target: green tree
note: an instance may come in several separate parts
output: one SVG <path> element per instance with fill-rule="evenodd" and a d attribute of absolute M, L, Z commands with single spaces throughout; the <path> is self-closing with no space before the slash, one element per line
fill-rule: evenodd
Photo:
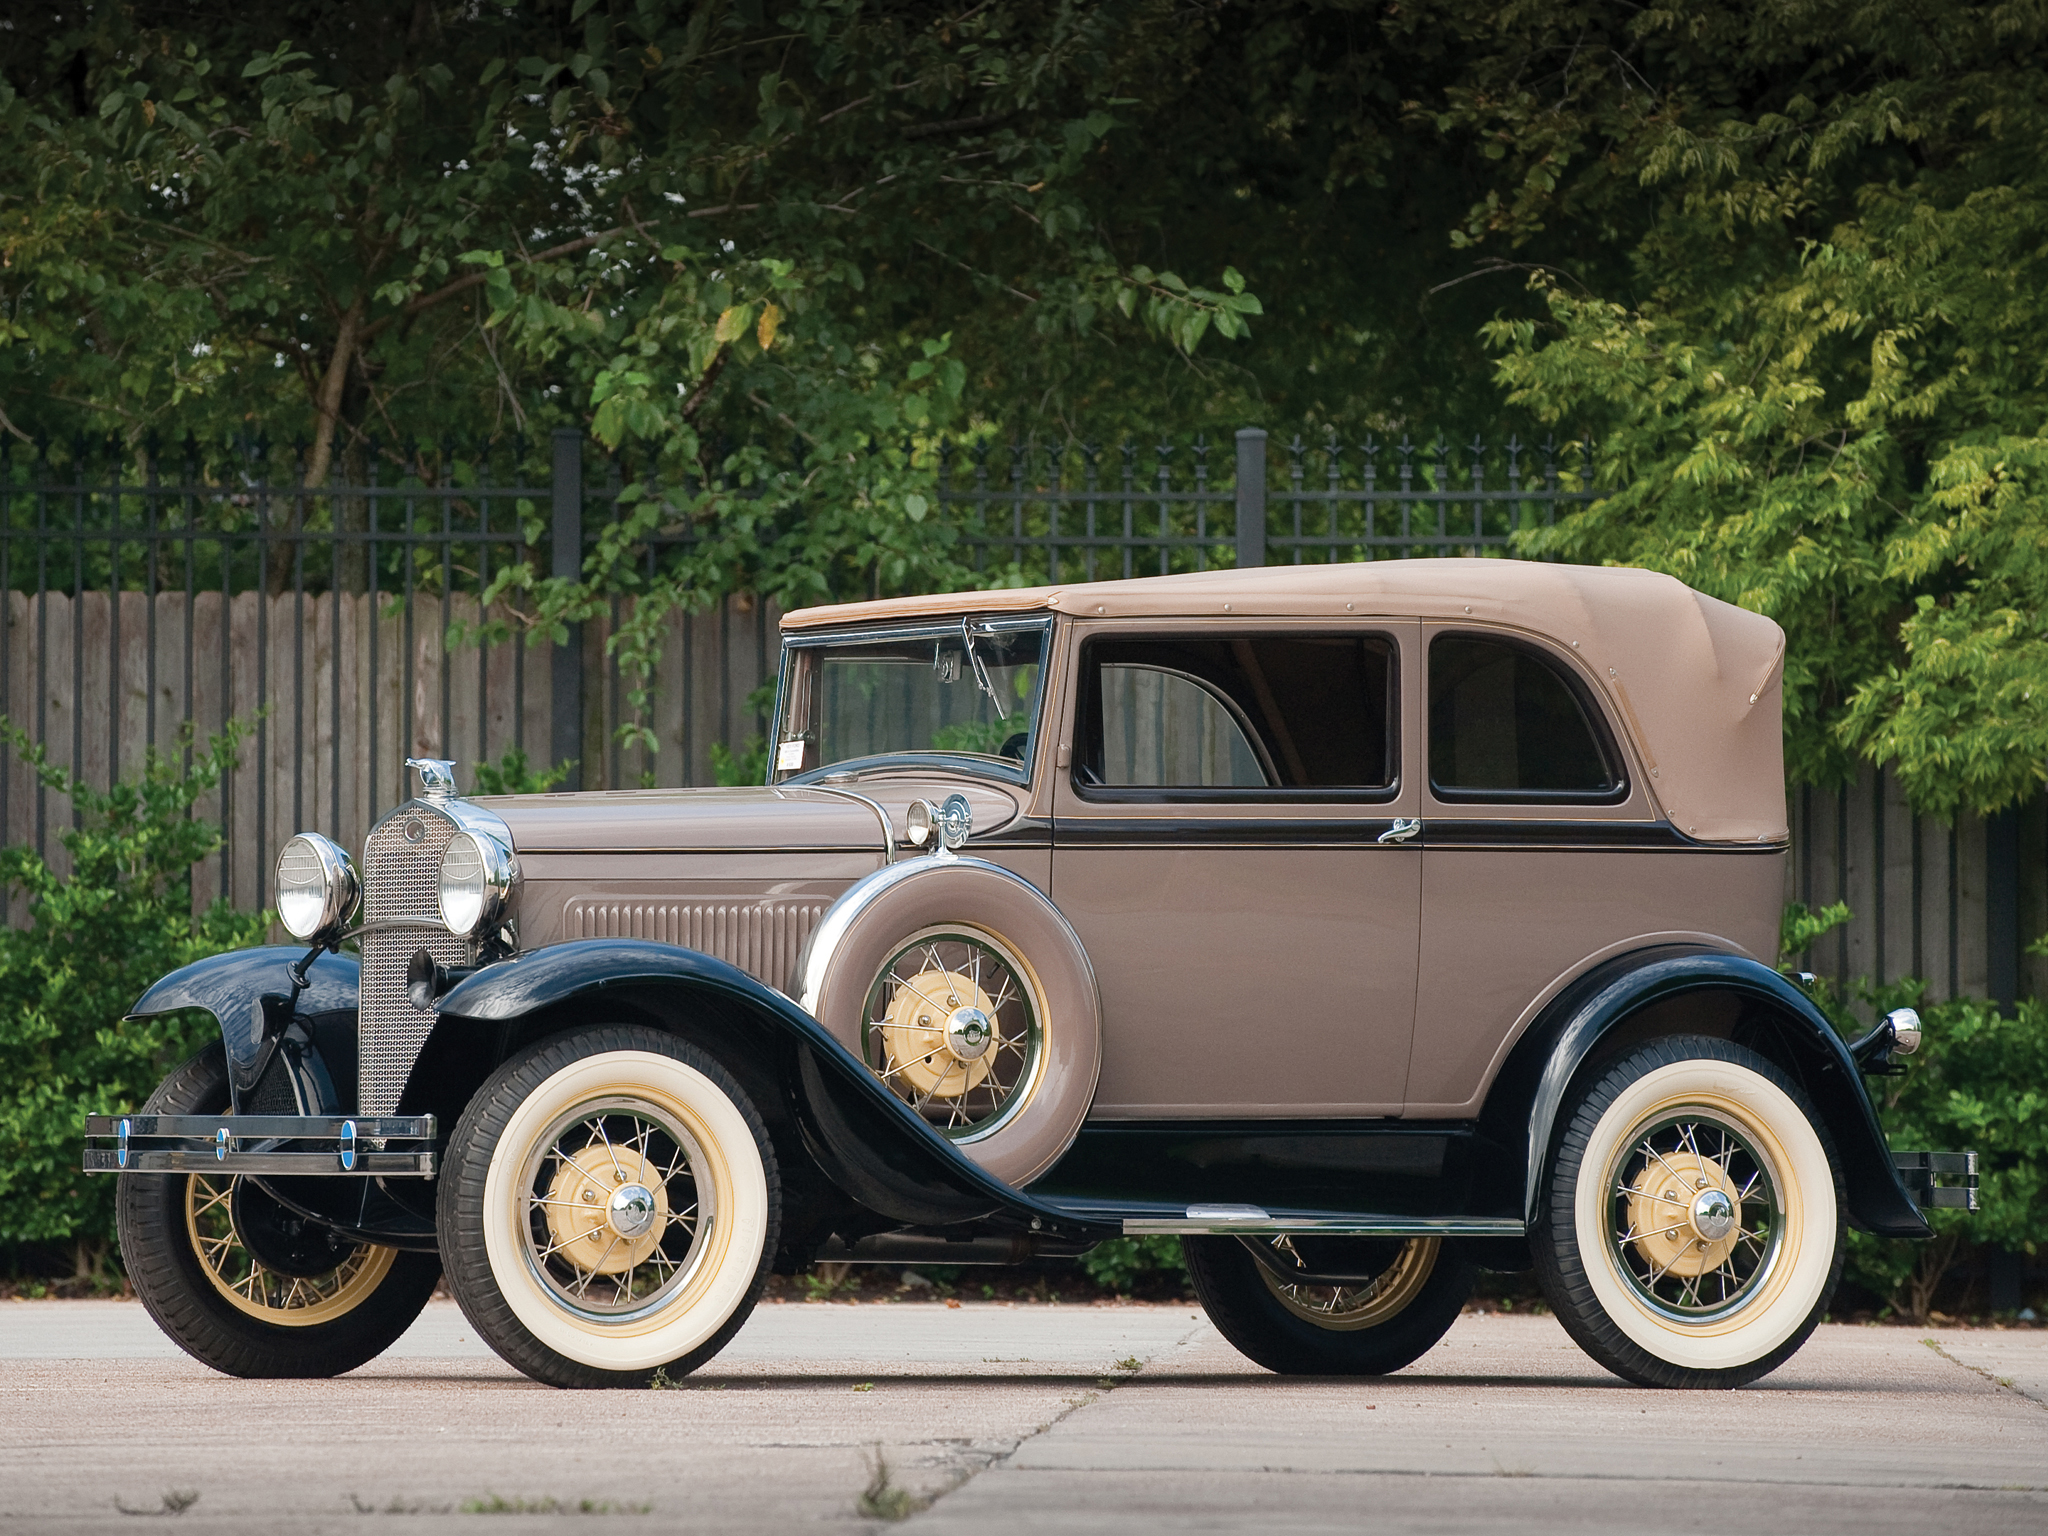
<path fill-rule="evenodd" d="M 1788 741 L 1794 775 L 1824 783 L 1846 777 L 1859 757 L 1891 764 L 1921 809 L 1991 811 L 2033 792 L 2048 768 L 2048 568 L 2043 559 L 2047 325 L 2037 298 L 2048 278 L 2048 188 L 2037 149 L 2048 127 L 2043 14 L 2033 7 L 1887 0 L 1800 0 L 1782 5 L 1510 6 L 1499 51 L 1448 97 L 1437 126 L 1494 149 L 1504 174 L 1458 233 L 1472 247 L 1508 253 L 1558 225 L 1626 251 L 1626 283 L 1545 267 L 1530 279 L 1548 314 L 1497 320 L 1488 331 L 1510 399 L 1545 419 L 1592 427 L 1600 443 L 1585 471 L 1610 495 L 1528 540 L 1527 553 L 1654 566 L 1785 625 Z"/>
<path fill-rule="evenodd" d="M 69 797 L 82 823 L 59 834 L 72 866 L 61 876 L 30 846 L 0 849 L 0 883 L 29 899 L 28 927 L 0 927 L 0 1243 L 70 1243 L 80 1278 L 100 1274 L 113 1236 L 113 1179 L 88 1177 L 79 1170 L 84 1116 L 137 1108 L 171 1067 L 218 1031 L 210 1018 L 192 1014 L 125 1022 L 123 1016 L 147 987 L 172 970 L 208 955 L 263 942 L 269 914 L 236 913 L 219 901 L 195 917 L 190 877 L 193 864 L 221 846 L 218 829 L 191 815 L 194 804 L 233 769 L 242 728 L 236 724 L 194 753 L 191 768 L 152 751 L 138 777 L 101 792 L 72 778 L 11 722 L 0 721 L 0 731 L 48 791 Z"/>

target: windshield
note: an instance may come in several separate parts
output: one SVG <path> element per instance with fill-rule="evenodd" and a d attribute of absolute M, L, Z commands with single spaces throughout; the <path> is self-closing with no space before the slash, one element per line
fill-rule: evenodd
<path fill-rule="evenodd" d="M 933 753 L 977 759 L 1007 778 L 1022 779 L 1038 714 L 1048 626 L 1036 623 L 996 627 L 972 626 L 791 647 L 774 758 L 774 781 L 878 756 Z"/>

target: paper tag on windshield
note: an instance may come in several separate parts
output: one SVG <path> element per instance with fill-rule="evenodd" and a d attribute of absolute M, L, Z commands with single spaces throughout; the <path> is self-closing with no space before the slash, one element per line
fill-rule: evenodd
<path fill-rule="evenodd" d="M 776 768 L 778 772 L 794 771 L 802 768 L 803 764 L 805 742 L 801 739 L 785 740 L 778 746 Z"/>

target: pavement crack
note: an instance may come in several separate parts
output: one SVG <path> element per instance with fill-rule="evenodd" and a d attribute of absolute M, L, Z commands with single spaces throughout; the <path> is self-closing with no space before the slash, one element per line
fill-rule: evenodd
<path fill-rule="evenodd" d="M 981 1474 L 1006 1464 L 1027 1444 L 1053 1430 L 1084 1409 L 1108 1396 L 1114 1388 L 1106 1376 L 1102 1387 L 1070 1400 L 1065 1408 L 997 1450 L 973 1446 L 963 1454 L 956 1449 L 947 1459 L 967 1463 L 953 1480 L 932 1495 L 908 1523 L 912 1525 Z M 1133 1354 L 1116 1362 L 1114 1369 L 1122 1375 L 1114 1383 L 1119 1386 L 1134 1378 L 1151 1360 Z M 1204 1318 L 1151 1358 L 1161 1357 L 1185 1346 L 1206 1326 Z M 960 1442 L 935 1441 L 926 1443 L 958 1447 Z"/>
<path fill-rule="evenodd" d="M 1995 1387 L 2012 1393 L 2033 1406 L 2048 1412 L 2048 1402 L 2035 1397 L 2018 1386 L 2013 1378 L 1996 1375 L 1988 1370 L 1961 1359 L 1947 1349 L 1934 1337 L 1922 1337 L 1920 1342 L 1940 1357 L 1961 1368 L 1977 1375 Z"/>

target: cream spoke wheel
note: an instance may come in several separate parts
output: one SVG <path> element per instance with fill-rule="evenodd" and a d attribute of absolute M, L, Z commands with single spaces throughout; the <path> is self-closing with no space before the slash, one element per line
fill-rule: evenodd
<path fill-rule="evenodd" d="M 996 936 L 967 926 L 934 928 L 912 935 L 888 957 L 868 995 L 863 1049 L 870 1066 L 898 1097 L 944 1135 L 967 1143 L 989 1135 L 1013 1119 L 1029 1101 L 1043 1070 L 1043 1001 L 1029 967 Z"/>
<path fill-rule="evenodd" d="M 1374 1327 L 1400 1314 L 1415 1300 L 1435 1268 L 1441 1246 L 1440 1238 L 1412 1238 L 1400 1243 L 1385 1268 L 1371 1280 L 1355 1285 L 1289 1284 L 1262 1267 L 1261 1278 L 1288 1311 L 1323 1328 L 1347 1331 Z M 1272 1247 L 1291 1258 L 1295 1257 L 1291 1238 L 1273 1239 Z"/>
<path fill-rule="evenodd" d="M 1609 1173 L 1608 1240 L 1616 1265 L 1645 1305 L 1682 1324 L 1712 1322 L 1742 1308 L 1767 1282 L 1784 1227 L 1779 1178 L 1758 1138 L 1745 1136 L 1732 1119 L 1705 1107 L 1668 1109 L 1630 1134 Z"/>
<path fill-rule="evenodd" d="M 538 1139 L 520 1181 L 528 1269 L 559 1304 L 592 1321 L 615 1320 L 659 1307 L 671 1291 L 687 1283 L 716 1218 L 714 1186 L 700 1186 L 694 1170 L 704 1162 L 699 1142 L 677 1115 L 625 1095 L 580 1105 L 557 1118 Z"/>
<path fill-rule="evenodd" d="M 267 1265 L 252 1252 L 235 1226 L 236 1178 L 195 1173 L 187 1177 L 184 1201 L 187 1232 L 203 1273 L 220 1295 L 240 1310 L 268 1324 L 295 1328 L 316 1326 L 344 1316 L 377 1291 L 391 1269 L 398 1255 L 396 1249 L 359 1243 L 331 1268 L 312 1275 L 285 1274 Z"/>

